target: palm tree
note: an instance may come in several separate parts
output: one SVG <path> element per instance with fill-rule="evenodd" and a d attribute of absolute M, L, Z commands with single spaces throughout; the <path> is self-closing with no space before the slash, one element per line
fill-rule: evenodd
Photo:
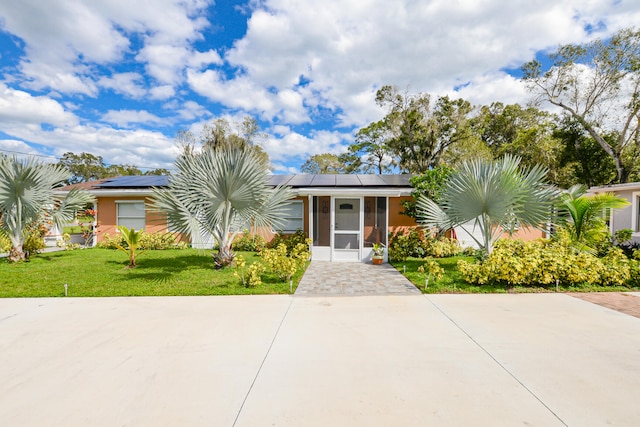
<path fill-rule="evenodd" d="M 279 224 L 287 207 L 286 203 L 293 195 L 288 187 L 279 186 L 273 189 L 269 188 L 267 171 L 264 160 L 253 150 L 230 147 L 215 149 L 206 149 L 201 153 L 181 157 L 175 162 L 179 172 L 169 178 L 169 185 L 167 189 L 155 189 L 152 205 L 156 209 L 167 213 L 169 223 L 179 232 L 187 234 L 196 240 L 207 233 L 213 237 L 220 251 L 214 255 L 215 264 L 218 269 L 231 264 L 235 256 L 231 247 L 232 242 L 243 224 L 252 223 L 256 227 L 274 226 Z"/>
<path fill-rule="evenodd" d="M 557 191 L 545 183 L 546 169 L 540 166 L 528 168 L 519 168 L 520 158 L 508 156 L 494 162 L 481 159 L 463 162 L 457 171 L 453 173 L 445 184 L 440 197 L 440 206 L 427 197 L 421 196 L 417 202 L 417 219 L 423 226 L 446 230 L 458 226 L 473 236 L 471 232 L 465 229 L 465 225 L 473 220 L 474 228 L 478 227 L 482 235 L 482 242 L 473 237 L 480 247 L 488 253 L 492 252 L 494 242 L 505 232 L 512 234 L 518 226 L 543 229 L 549 220 L 554 201 L 557 196 Z"/>
<path fill-rule="evenodd" d="M 630 204 L 627 200 L 612 193 L 602 193 L 591 196 L 585 195 L 586 187 L 582 185 L 574 185 L 563 193 L 559 201 L 559 223 L 568 233 L 571 245 L 579 251 L 591 253 L 595 252 L 594 246 L 608 237 L 608 231 L 606 221 L 610 209 L 623 208 Z"/>
<path fill-rule="evenodd" d="M 82 208 L 87 204 L 94 201 L 94 197 L 85 191 L 75 189 L 68 192 L 64 199 L 55 194 L 55 189 L 68 179 L 68 172 L 61 166 L 50 164 L 40 163 L 33 159 L 21 161 L 14 157 L 2 155 L 0 159 L 0 228 L 10 240 L 12 245 L 8 258 L 11 262 L 27 260 L 28 255 L 24 249 L 24 243 L 28 233 L 27 227 L 48 218 L 61 229 L 64 223 L 72 221 L 76 211 Z"/>

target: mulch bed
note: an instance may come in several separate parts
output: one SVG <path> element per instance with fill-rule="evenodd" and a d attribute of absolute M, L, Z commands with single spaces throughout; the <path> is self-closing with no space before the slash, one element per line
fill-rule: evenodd
<path fill-rule="evenodd" d="M 635 296 L 619 292 L 597 292 L 595 293 L 569 293 L 571 296 L 621 312 L 635 317 L 640 318 L 640 297 Z"/>

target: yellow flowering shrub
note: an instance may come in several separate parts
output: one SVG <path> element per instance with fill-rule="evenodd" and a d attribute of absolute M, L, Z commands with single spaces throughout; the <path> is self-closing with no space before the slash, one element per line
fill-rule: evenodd
<path fill-rule="evenodd" d="M 573 286 L 588 285 L 624 285 L 632 279 L 632 266 L 622 251 L 613 247 L 604 258 L 599 258 L 594 255 L 582 252 L 577 253 L 563 241 L 552 241 L 547 239 L 525 242 L 521 240 L 503 240 L 497 241 L 492 253 L 482 262 L 472 263 L 462 260 L 458 262 L 458 268 L 466 282 L 480 285 L 490 283 L 496 283 L 511 286 L 542 286 L 554 284 L 558 280 L 560 284 Z"/>

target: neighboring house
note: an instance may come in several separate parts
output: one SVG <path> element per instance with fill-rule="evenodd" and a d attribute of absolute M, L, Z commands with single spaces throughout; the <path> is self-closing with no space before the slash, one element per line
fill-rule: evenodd
<path fill-rule="evenodd" d="M 612 234 L 621 229 L 629 229 L 633 230 L 632 241 L 640 243 L 640 182 L 592 187 L 588 190 L 590 194 L 594 194 L 610 192 L 624 198 L 631 203 L 626 208 L 618 209 L 613 209 L 609 222 L 610 230 Z"/>
<path fill-rule="evenodd" d="M 411 228 L 417 225 L 414 219 L 402 214 L 402 201 L 411 199 L 410 175 L 298 174 L 294 175 L 270 175 L 270 186 L 285 185 L 291 187 L 295 195 L 280 230 L 252 230 L 269 240 L 279 231 L 290 234 L 301 228 L 312 241 L 312 259 L 322 261 L 365 261 L 370 258 L 373 243 L 381 243 L 387 247 L 388 233 Z M 81 185 L 96 197 L 96 240 L 101 241 L 106 233 L 112 235 L 116 233 L 118 224 L 150 232 L 170 231 L 165 215 L 148 210 L 146 206 L 152 194 L 152 187 L 164 187 L 168 185 L 168 176 L 126 176 L 85 183 Z M 527 238 L 541 237 L 543 233 L 537 232 Z M 69 186 L 58 191 L 66 191 L 73 187 Z M 464 245 L 474 245 L 465 241 Z"/>

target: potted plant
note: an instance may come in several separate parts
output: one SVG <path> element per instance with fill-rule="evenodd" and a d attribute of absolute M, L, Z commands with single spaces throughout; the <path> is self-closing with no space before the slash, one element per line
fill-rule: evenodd
<path fill-rule="evenodd" d="M 382 263 L 384 259 L 384 245 L 380 243 L 374 243 L 372 246 L 372 263 L 378 265 L 382 264 Z"/>

